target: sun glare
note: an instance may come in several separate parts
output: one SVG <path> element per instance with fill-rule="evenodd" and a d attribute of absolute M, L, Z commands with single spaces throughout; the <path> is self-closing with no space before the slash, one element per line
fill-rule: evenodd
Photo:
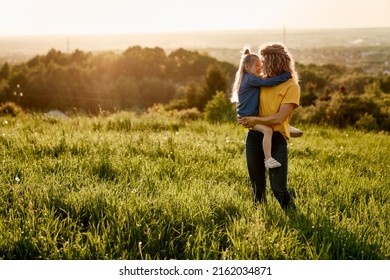
<path fill-rule="evenodd" d="M 211 30 L 232 29 L 279 29 L 285 26 L 293 28 L 384 27 L 390 27 L 390 18 L 387 14 L 390 9 L 390 0 L 376 0 L 369 2 L 365 0 L 347 0 L 343 1 L 333 0 L 322 1 L 298 0 L 282 0 L 276 1 L 248 0 L 244 3 L 234 0 L 190 0 L 186 1 L 178 0 L 150 0 L 146 1 L 120 0 L 85 0 L 81 1 L 75 0 L 60 1 L 44 0 L 15 0 L 2 3 L 0 22 L 0 35 L 59 34 L 114 34 Z"/>
<path fill-rule="evenodd" d="M 18 32 L 23 29 L 27 25 L 31 18 L 32 2 L 27 0 L 22 0 L 20 1 L 9 1 L 6 3 L 2 3 L 1 13 L 0 20 L 0 34 L 7 34 L 11 35 Z"/>

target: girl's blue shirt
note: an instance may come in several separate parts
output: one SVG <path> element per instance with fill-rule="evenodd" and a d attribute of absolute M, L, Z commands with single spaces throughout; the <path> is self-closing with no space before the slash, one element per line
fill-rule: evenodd
<path fill-rule="evenodd" d="M 240 117 L 245 116 L 256 116 L 258 115 L 260 87 L 265 86 L 274 86 L 284 82 L 291 78 L 291 74 L 289 72 L 285 72 L 280 75 L 271 78 L 265 79 L 255 76 L 249 73 L 245 73 L 241 82 L 240 88 L 238 94 L 237 113 Z"/>

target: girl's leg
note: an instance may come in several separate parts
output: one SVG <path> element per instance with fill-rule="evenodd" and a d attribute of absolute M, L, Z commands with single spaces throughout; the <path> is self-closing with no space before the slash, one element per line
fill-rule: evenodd
<path fill-rule="evenodd" d="M 273 131 L 271 127 L 263 125 L 256 125 L 255 124 L 254 129 L 263 133 L 264 137 L 262 142 L 265 159 L 265 164 L 267 168 L 273 168 L 280 167 L 281 165 L 278 161 L 273 158 L 272 158 L 271 154 L 272 142 L 271 144 L 272 139 Z"/>
<path fill-rule="evenodd" d="M 259 124 L 254 126 L 254 129 L 263 133 L 264 136 L 263 139 L 262 143 L 264 152 L 265 160 L 268 160 L 271 156 L 271 146 L 272 136 L 273 132 L 271 127 L 263 125 L 259 125 Z"/>

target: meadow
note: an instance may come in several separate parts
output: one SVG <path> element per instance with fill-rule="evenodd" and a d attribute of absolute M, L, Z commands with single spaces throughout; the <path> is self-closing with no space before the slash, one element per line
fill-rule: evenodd
<path fill-rule="evenodd" d="M 23 114 L 16 117 L 0 116 L 0 259 L 140 259 L 247 260 L 251 259 L 304 260 L 331 259 L 390 259 L 390 236 L 389 227 L 390 205 L 390 135 L 383 132 L 377 133 L 302 124 L 294 124 L 305 131 L 303 137 L 294 139 L 289 144 L 289 188 L 296 201 L 297 211 L 286 216 L 268 189 L 268 202 L 255 209 L 246 169 L 244 153 L 245 130 L 234 123 L 212 124 L 202 120 L 187 120 L 165 115 L 119 112 L 114 114 L 97 116 L 73 116 L 69 118 L 55 118 L 40 114 Z"/>

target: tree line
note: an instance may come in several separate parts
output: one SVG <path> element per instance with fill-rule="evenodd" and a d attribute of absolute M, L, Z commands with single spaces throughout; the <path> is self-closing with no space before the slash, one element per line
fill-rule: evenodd
<path fill-rule="evenodd" d="M 0 70 L 0 102 L 11 101 L 26 109 L 35 110 L 46 110 L 55 109 L 67 111 L 76 109 L 87 112 L 96 112 L 99 108 L 110 111 L 148 108 L 155 103 L 167 103 L 183 91 L 183 87 L 191 86 L 191 84 L 202 85 L 204 90 L 194 93 L 199 106 L 206 102 L 207 96 L 214 86 L 219 90 L 227 91 L 227 82 L 234 71 L 234 66 L 217 60 L 206 55 L 179 48 L 168 55 L 162 48 L 142 48 L 138 46 L 134 46 L 119 54 L 108 52 L 94 54 L 77 50 L 70 54 L 52 49 L 45 55 L 38 55 L 23 64 L 11 65 L 4 63 Z M 207 74 L 217 81 L 210 83 L 207 78 Z M 218 85 L 218 80 L 223 81 L 224 85 Z"/>
<path fill-rule="evenodd" d="M 111 112 L 118 110 L 142 110 L 150 107 L 154 104 L 163 104 L 167 110 L 182 110 L 195 108 L 201 112 L 205 110 L 207 104 L 215 98 L 222 98 L 226 100 L 213 101 L 212 109 L 216 111 L 215 104 L 223 104 L 224 108 L 235 108 L 227 105 L 237 65 L 215 59 L 207 54 L 180 48 L 169 53 L 158 47 L 152 48 L 133 46 L 121 53 L 108 52 L 94 53 L 77 50 L 71 53 L 66 53 L 53 49 L 44 55 L 38 55 L 23 63 L 13 65 L 6 62 L 0 67 L 0 103 L 13 102 L 25 110 L 44 111 L 55 109 L 63 111 L 72 111 L 94 113 L 104 110 Z M 297 63 L 302 93 L 301 106 L 296 115 L 299 120 L 316 123 L 328 123 L 339 126 L 353 125 L 390 131 L 389 109 L 390 105 L 390 76 L 383 74 L 374 75 L 366 73 L 363 69 L 333 64 L 320 65 L 312 64 L 305 65 Z"/>

